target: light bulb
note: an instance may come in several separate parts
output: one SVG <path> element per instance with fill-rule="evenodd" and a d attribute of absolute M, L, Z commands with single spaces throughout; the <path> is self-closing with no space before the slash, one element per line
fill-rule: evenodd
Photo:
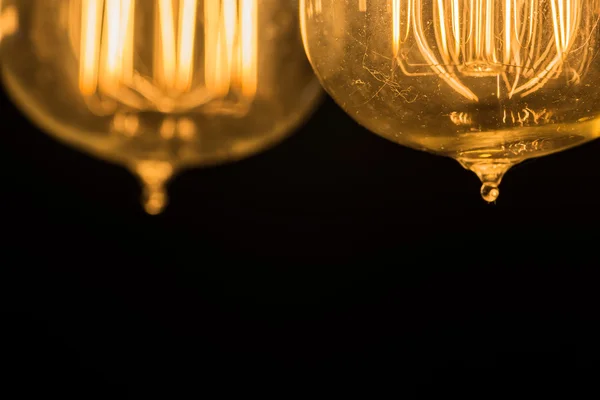
<path fill-rule="evenodd" d="M 124 165 L 140 177 L 144 185 L 145 209 L 152 214 L 158 214 L 166 204 L 165 184 L 176 171 L 185 168 L 236 160 L 259 151 L 277 142 L 306 118 L 317 102 L 321 89 L 303 50 L 298 20 L 298 2 L 290 0 L 0 0 L 0 24 L 2 77 L 9 94 L 20 108 L 38 125 L 59 139 L 102 158 Z"/>
<path fill-rule="evenodd" d="M 368 129 L 400 144 L 455 158 L 466 168 L 475 172 L 483 182 L 481 194 L 489 202 L 495 201 L 499 194 L 498 186 L 507 169 L 521 161 L 567 149 L 595 138 L 600 134 L 600 66 L 596 58 L 600 49 L 599 0 L 301 0 L 301 15 L 304 43 L 312 64 L 326 90 L 348 114 Z"/>

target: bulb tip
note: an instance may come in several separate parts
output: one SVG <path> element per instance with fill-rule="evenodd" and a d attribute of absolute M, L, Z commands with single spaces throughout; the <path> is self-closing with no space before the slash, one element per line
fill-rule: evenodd
<path fill-rule="evenodd" d="M 155 216 L 161 214 L 165 208 L 168 202 L 167 196 L 166 192 L 163 187 L 144 187 L 144 193 L 143 202 L 145 211 L 150 215 Z"/>
<path fill-rule="evenodd" d="M 137 164 L 135 169 L 142 182 L 143 188 L 142 202 L 145 210 L 149 215 L 158 215 L 164 210 L 168 203 L 168 197 L 165 185 L 172 176 L 174 172 L 173 166 L 169 162 L 153 161 L 145 161 Z"/>
<path fill-rule="evenodd" d="M 482 197 L 486 202 L 490 203 L 495 202 L 498 198 L 500 193 L 498 185 L 495 183 L 491 183 L 487 182 L 482 185 L 481 190 L 480 192 Z"/>

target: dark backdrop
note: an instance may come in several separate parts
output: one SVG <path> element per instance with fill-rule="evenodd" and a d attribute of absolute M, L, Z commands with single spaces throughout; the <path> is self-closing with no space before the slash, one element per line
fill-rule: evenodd
<path fill-rule="evenodd" d="M 92 394 L 155 391 L 160 385 L 170 391 L 190 387 L 198 394 L 210 379 L 272 368 L 283 371 L 290 367 L 336 371 L 341 367 L 378 366 L 409 367 L 419 378 L 406 387 L 436 385 L 440 370 L 447 374 L 461 367 L 524 367 L 533 371 L 542 366 L 584 368 L 594 364 L 597 354 L 597 286 L 600 162 L 600 141 L 523 164 L 507 173 L 498 203 L 489 206 L 480 198 L 477 178 L 452 160 L 398 146 L 360 128 L 329 99 L 297 133 L 269 151 L 234 164 L 182 173 L 170 183 L 171 205 L 161 217 L 146 216 L 139 205 L 140 189 L 134 177 L 124 170 L 62 145 L 33 126 L 1 95 L 0 180 L 2 327 L 1 363 L 10 366 L 3 379 L 26 391 L 39 386 L 89 399 Z"/>

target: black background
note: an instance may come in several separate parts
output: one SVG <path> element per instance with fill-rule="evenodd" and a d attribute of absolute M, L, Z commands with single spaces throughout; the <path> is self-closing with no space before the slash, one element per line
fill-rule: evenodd
<path fill-rule="evenodd" d="M 438 386 L 459 368 L 523 368 L 531 372 L 543 368 L 589 368 L 598 357 L 597 286 L 600 162 L 600 141 L 517 166 L 505 176 L 497 204 L 488 205 L 479 197 L 479 180 L 455 161 L 398 146 L 360 128 L 328 98 L 298 132 L 272 149 L 238 163 L 183 172 L 170 183 L 171 204 L 162 216 L 149 217 L 141 209 L 139 184 L 127 171 L 64 146 L 35 128 L 3 95 L 1 99 L 0 173 L 2 328 L 1 363 L 9 367 L 2 382 L 16 385 L 22 393 L 43 388 L 44 393 L 73 394 L 77 399 L 159 391 L 202 393 L 204 385 L 216 377 L 235 382 L 237 376 L 264 370 L 340 371 L 348 367 L 409 368 L 414 377 L 405 388 Z M 261 381 L 270 384 L 270 375 L 264 375 Z"/>

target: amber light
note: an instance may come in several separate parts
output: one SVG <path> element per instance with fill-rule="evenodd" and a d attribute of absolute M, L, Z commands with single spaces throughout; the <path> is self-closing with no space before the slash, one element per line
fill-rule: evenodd
<path fill-rule="evenodd" d="M 304 43 L 311 62 L 324 87 L 349 114 L 368 129 L 400 144 L 452 157 L 477 174 L 483 183 L 481 194 L 488 203 L 497 200 L 501 179 L 510 167 L 527 159 L 555 153 L 597 138 L 600 133 L 600 92 L 596 88 L 600 73 L 595 57 L 600 49 L 599 22 L 600 2 L 596 0 L 301 0 L 301 15 Z"/>
<path fill-rule="evenodd" d="M 267 148 L 288 134 L 307 117 L 319 98 L 320 87 L 304 54 L 298 20 L 298 3 L 275 0 L 60 0 L 27 2 L 4 0 L 0 3 L 2 76 L 9 93 L 23 112 L 46 131 L 76 147 L 129 168 L 140 177 L 144 185 L 144 205 L 150 214 L 160 213 L 166 204 L 165 183 L 180 169 L 233 161 Z"/>

